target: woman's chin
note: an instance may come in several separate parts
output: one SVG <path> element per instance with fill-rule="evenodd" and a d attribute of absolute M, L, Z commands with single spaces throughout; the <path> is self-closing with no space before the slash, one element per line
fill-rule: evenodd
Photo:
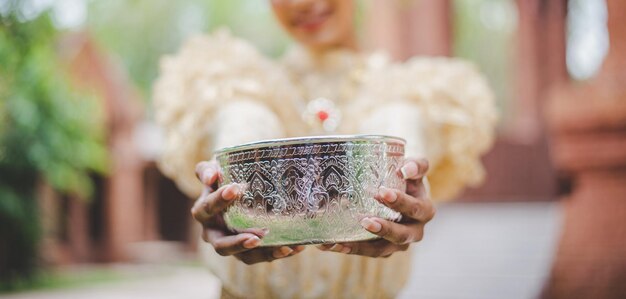
<path fill-rule="evenodd" d="M 302 44 L 310 48 L 315 49 L 327 49 L 336 47 L 338 45 L 342 44 L 342 39 L 338 33 L 334 32 L 327 32 L 321 31 L 313 35 L 309 34 L 305 35 L 301 35 L 298 39 Z"/>

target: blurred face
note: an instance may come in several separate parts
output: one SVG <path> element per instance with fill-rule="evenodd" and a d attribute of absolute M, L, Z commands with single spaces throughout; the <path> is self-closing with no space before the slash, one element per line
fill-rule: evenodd
<path fill-rule="evenodd" d="M 271 0 L 271 4 L 276 17 L 280 23 L 291 36 L 298 41 L 306 46 L 315 50 L 320 50 L 337 47 L 348 46 L 352 47 L 353 37 L 353 0 Z"/>

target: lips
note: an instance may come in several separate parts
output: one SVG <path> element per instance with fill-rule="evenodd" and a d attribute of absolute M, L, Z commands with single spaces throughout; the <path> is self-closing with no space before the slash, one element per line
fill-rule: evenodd
<path fill-rule="evenodd" d="M 307 31 L 316 31 L 320 29 L 329 18 L 332 14 L 332 11 L 329 9 L 323 11 L 300 16 L 293 22 L 294 26 L 300 29 Z"/>

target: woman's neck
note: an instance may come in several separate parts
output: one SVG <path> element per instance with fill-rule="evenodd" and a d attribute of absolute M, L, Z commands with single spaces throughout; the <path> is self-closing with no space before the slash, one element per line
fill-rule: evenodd
<path fill-rule="evenodd" d="M 344 50 L 352 52 L 358 52 L 358 45 L 356 41 L 356 35 L 352 32 L 349 34 L 347 34 L 346 38 L 341 39 L 341 41 L 335 44 L 327 45 L 320 47 L 308 47 L 308 51 L 312 54 L 310 55 L 315 59 L 321 59 L 325 54 L 336 51 L 340 50 Z"/>

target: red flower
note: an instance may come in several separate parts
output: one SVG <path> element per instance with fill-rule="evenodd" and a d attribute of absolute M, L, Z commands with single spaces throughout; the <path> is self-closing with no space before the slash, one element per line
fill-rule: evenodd
<path fill-rule="evenodd" d="M 318 111 L 317 114 L 318 119 L 323 122 L 327 119 L 328 119 L 329 115 L 329 113 L 325 111 L 321 110 L 323 111 Z"/>

